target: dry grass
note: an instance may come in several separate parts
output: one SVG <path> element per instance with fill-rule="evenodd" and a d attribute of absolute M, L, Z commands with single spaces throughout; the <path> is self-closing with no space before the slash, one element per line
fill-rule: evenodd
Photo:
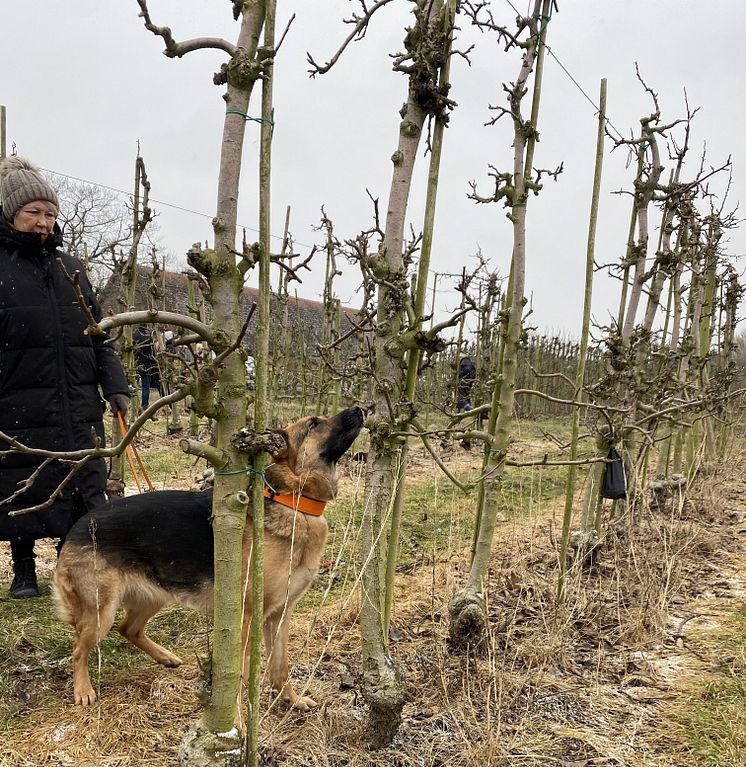
<path fill-rule="evenodd" d="M 488 593 L 490 635 L 485 652 L 478 656 L 452 653 L 448 640 L 448 599 L 465 575 L 470 514 L 469 505 L 440 479 L 433 486 L 434 469 L 421 455 L 413 472 L 422 492 L 414 503 L 422 525 L 409 531 L 413 551 L 397 582 L 391 649 L 406 674 L 407 696 L 402 727 L 392 746 L 370 753 L 362 740 L 367 717 L 358 678 L 360 664 L 354 555 L 356 530 L 353 513 L 335 515 L 330 546 L 339 568 L 325 571 L 310 599 L 294 618 L 291 635 L 292 676 L 300 688 L 307 684 L 321 707 L 308 715 L 278 708 L 265 690 L 262 730 L 264 764 L 291 767 L 437 767 L 572 765 L 620 765 L 654 767 L 694 764 L 686 723 L 675 715 L 684 669 L 692 667 L 679 628 L 692 601 L 717 599 L 713 584 L 723 580 L 724 562 L 738 556 L 735 532 L 743 523 L 730 497 L 737 465 L 731 462 L 729 476 L 709 476 L 685 504 L 647 514 L 633 533 L 609 537 L 592 570 L 572 570 L 564 609 L 555 610 L 557 504 L 546 489 L 552 475 L 527 471 L 506 492 L 506 504 L 531 510 L 520 517 L 509 512 L 497 535 Z M 164 670 L 112 635 L 103 643 L 100 678 L 102 702 L 87 710 L 70 705 L 69 629 L 48 619 L 47 598 L 20 603 L 0 599 L 0 686 L 1 766 L 72 765 L 165 767 L 176 763 L 176 749 L 186 728 L 200 713 L 191 688 L 198 673 L 194 652 L 205 650 L 209 626 L 192 614 L 176 609 L 156 618 L 154 635 L 186 659 L 183 668 Z M 342 496 L 359 499 L 360 488 L 353 474 Z M 459 452 L 452 460 L 465 470 L 478 458 Z"/>

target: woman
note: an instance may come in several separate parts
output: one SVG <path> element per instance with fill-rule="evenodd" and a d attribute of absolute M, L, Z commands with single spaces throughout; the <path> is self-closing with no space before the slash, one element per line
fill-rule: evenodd
<path fill-rule="evenodd" d="M 80 261 L 59 249 L 63 241 L 57 224 L 58 202 L 56 193 L 33 164 L 15 156 L 0 162 L 0 453 L 10 449 L 2 434 L 27 446 L 56 451 L 70 451 L 94 446 L 93 434 L 104 441 L 102 391 L 114 411 L 126 412 L 129 405 L 129 388 L 122 367 L 105 335 L 86 335 L 87 320 L 78 303 L 77 293 L 64 274 L 79 273 L 79 288 L 90 311 L 98 321 L 102 315 Z M 0 540 L 10 540 L 14 572 L 10 593 L 15 598 L 39 596 L 35 570 L 34 540 L 49 537 L 63 539 L 76 519 L 105 500 L 106 469 L 103 459 L 90 460 L 65 484 L 70 466 L 56 460 L 43 467 L 41 458 L 17 452 L 6 454 L 0 467 Z M 7 512 L 47 503 L 53 500 L 47 508 L 11 518 Z M 31 483 L 24 484 L 38 470 Z"/>

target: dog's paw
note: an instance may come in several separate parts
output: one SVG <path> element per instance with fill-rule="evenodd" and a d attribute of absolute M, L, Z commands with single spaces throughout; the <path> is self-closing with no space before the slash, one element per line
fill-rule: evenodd
<path fill-rule="evenodd" d="M 290 707 L 303 712 L 307 712 L 317 707 L 318 704 L 315 700 L 308 696 L 297 696 L 294 701 L 287 701 Z"/>
<path fill-rule="evenodd" d="M 166 667 L 171 668 L 175 668 L 181 666 L 183 662 L 179 657 L 172 653 L 166 652 L 163 656 L 156 659 L 161 664 Z"/>
<path fill-rule="evenodd" d="M 92 687 L 88 686 L 87 688 L 75 689 L 74 692 L 74 700 L 76 705 L 88 706 L 93 704 L 97 699 L 96 694 Z"/>

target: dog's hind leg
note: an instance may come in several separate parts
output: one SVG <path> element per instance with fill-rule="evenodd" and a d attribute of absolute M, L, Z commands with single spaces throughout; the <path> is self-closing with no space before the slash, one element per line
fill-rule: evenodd
<path fill-rule="evenodd" d="M 126 612 L 125 616 L 118 628 L 119 632 L 134 645 L 149 655 L 157 662 L 167 667 L 179 667 L 183 661 L 176 655 L 150 639 L 145 632 L 145 626 L 149 619 L 161 610 L 167 602 L 160 599 L 149 598 L 139 593 L 123 601 Z"/>
<path fill-rule="evenodd" d="M 117 578 L 104 566 L 96 568 L 89 551 L 77 549 L 68 545 L 64 547 L 60 555 L 54 576 L 53 597 L 59 618 L 73 626 L 74 634 L 72 662 L 74 697 L 75 704 L 89 705 L 96 701 L 97 696 L 91 684 L 88 665 L 91 650 L 107 635 L 113 623 L 118 601 Z"/>
<path fill-rule="evenodd" d="M 74 641 L 72 658 L 74 697 L 75 703 L 86 706 L 95 702 L 97 697 L 91 683 L 88 667 L 90 652 L 106 635 L 113 625 L 116 608 L 116 603 L 112 600 L 103 600 L 97 605 L 90 605 L 76 616 L 73 624 L 76 636 Z"/>

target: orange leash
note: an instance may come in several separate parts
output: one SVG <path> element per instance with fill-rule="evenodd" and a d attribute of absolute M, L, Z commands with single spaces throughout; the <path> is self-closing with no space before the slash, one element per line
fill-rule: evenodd
<path fill-rule="evenodd" d="M 133 452 L 137 461 L 149 491 L 153 491 L 155 489 L 149 478 L 135 445 L 133 442 L 124 449 L 136 484 L 138 488 L 138 492 L 142 493 L 143 491 L 135 469 L 134 462 L 132 456 Z M 122 438 L 126 434 L 127 426 L 120 411 L 117 411 L 117 417 L 119 422 Z"/>

